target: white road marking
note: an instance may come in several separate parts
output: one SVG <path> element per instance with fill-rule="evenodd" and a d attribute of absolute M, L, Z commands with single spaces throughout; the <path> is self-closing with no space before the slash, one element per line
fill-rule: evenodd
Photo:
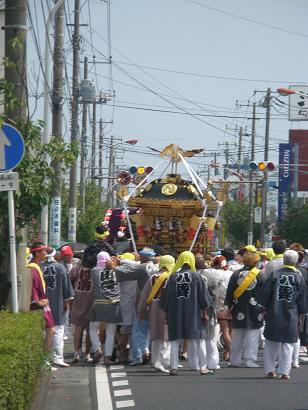
<path fill-rule="evenodd" d="M 111 396 L 110 392 L 108 379 L 107 372 L 105 367 L 101 367 L 97 366 L 95 368 L 95 372 L 96 386 L 97 396 L 98 410 L 113 410 L 113 408 Z"/>
<path fill-rule="evenodd" d="M 114 366 L 110 366 L 110 369 L 111 371 L 116 370 L 124 369 L 124 365 L 116 365 Z"/>
<path fill-rule="evenodd" d="M 135 404 L 134 400 L 129 400 L 125 401 L 116 401 L 116 408 L 120 408 L 133 407 L 135 406 Z"/>
<path fill-rule="evenodd" d="M 114 390 L 114 395 L 115 397 L 128 396 L 132 395 L 132 393 L 130 389 L 124 389 L 120 390 Z"/>
<path fill-rule="evenodd" d="M 129 385 L 128 380 L 117 380 L 112 382 L 113 387 L 127 386 Z"/>
<path fill-rule="evenodd" d="M 119 372 L 117 373 L 111 373 L 111 378 L 122 378 L 127 377 L 127 373 L 125 372 Z"/>

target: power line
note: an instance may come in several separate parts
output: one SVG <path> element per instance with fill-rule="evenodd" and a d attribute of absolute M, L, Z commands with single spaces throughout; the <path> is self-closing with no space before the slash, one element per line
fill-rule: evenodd
<path fill-rule="evenodd" d="M 233 17 L 247 22 L 262 26 L 268 28 L 276 30 L 282 32 L 298 36 L 305 38 L 308 38 L 308 35 L 303 33 L 297 32 L 283 28 L 283 27 L 276 26 L 269 24 L 256 20 L 242 16 L 220 9 L 210 6 L 204 3 L 202 3 L 196 0 L 186 0 L 186 1 L 200 6 L 214 11 L 219 13 Z"/>
<path fill-rule="evenodd" d="M 250 82 L 264 83 L 290 84 L 300 85 L 304 83 L 302 82 L 291 81 L 279 80 L 257 79 L 226 76 L 210 75 L 211 74 L 197 73 L 189 72 L 172 69 L 166 69 L 166 68 L 143 65 L 126 62 L 114 60 L 113 61 L 119 64 L 128 65 L 155 71 L 164 72 L 188 76 L 208 78 L 217 79 L 237 81 Z"/>
<path fill-rule="evenodd" d="M 167 113 L 185 115 L 187 115 L 188 111 L 182 112 L 169 110 L 165 110 L 156 108 L 147 108 L 143 106 L 138 106 L 124 105 L 116 104 L 114 105 L 118 108 L 122 108 L 138 110 L 154 112 Z M 242 119 L 251 119 L 250 117 L 242 116 L 236 116 L 238 117 L 233 116 L 223 115 L 212 114 L 192 113 L 188 113 L 195 116 L 206 117 L 221 118 Z M 256 118 L 259 119 L 265 119 L 265 117 L 261 118 Z M 285 119 L 283 118 L 275 118 L 278 119 Z"/>
<path fill-rule="evenodd" d="M 165 88 L 169 90 L 176 95 L 182 98 L 187 102 L 200 108 L 200 106 L 195 102 L 182 95 L 182 94 L 175 90 L 170 87 L 163 82 L 152 75 L 139 66 L 133 61 L 118 49 L 115 47 L 113 47 L 116 51 L 138 69 L 145 74 L 160 84 Z M 105 42 L 107 42 L 99 33 L 95 32 L 98 36 L 100 38 Z M 115 64 L 113 61 L 111 62 Z M 152 84 L 149 85 L 153 86 Z"/>
<path fill-rule="evenodd" d="M 189 112 L 173 102 L 163 96 L 143 83 L 125 70 L 117 64 L 113 62 L 113 64 L 117 69 L 136 82 L 149 92 L 171 105 L 190 116 L 207 125 L 222 132 L 226 133 L 234 137 L 235 135 L 217 126 L 210 123 L 199 117 L 194 115 L 194 114 Z M 108 60 L 106 56 L 99 50 L 95 48 L 97 52 L 107 60 Z M 188 100 L 186 99 L 186 101 L 190 101 Z"/>

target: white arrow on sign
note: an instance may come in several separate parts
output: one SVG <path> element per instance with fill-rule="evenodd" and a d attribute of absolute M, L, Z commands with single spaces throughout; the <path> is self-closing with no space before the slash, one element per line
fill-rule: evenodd
<path fill-rule="evenodd" d="M 4 132 L 2 128 L 0 128 L 0 170 L 6 168 L 5 148 L 5 146 L 11 146 L 11 142 L 10 141 Z"/>

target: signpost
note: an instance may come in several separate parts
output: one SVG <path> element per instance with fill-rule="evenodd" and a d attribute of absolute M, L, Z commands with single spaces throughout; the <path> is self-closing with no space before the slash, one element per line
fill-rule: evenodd
<path fill-rule="evenodd" d="M 19 189 L 19 177 L 17 172 L 2 173 L 1 171 L 0 176 L 0 191 L 18 191 Z"/>
<path fill-rule="evenodd" d="M 17 314 L 18 310 L 17 278 L 16 255 L 15 219 L 14 208 L 14 191 L 19 189 L 18 173 L 14 172 L 9 172 L 21 162 L 24 154 L 24 142 L 22 137 L 18 130 L 12 126 L 4 123 L 0 129 L 0 191 L 7 191 L 8 193 L 9 234 L 10 254 L 11 279 L 12 299 L 12 311 Z"/>
<path fill-rule="evenodd" d="M 278 220 L 280 221 L 286 216 L 289 202 L 291 189 L 291 185 L 293 181 L 293 171 L 291 165 L 293 161 L 292 152 L 292 144 L 285 143 L 283 144 L 279 144 L 279 164 L 282 164 L 279 169 L 279 180 L 278 203 Z"/>

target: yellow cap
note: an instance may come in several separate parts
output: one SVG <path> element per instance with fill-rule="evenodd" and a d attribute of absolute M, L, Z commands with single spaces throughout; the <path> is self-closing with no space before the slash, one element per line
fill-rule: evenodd
<path fill-rule="evenodd" d="M 257 250 L 254 245 L 246 245 L 245 248 L 247 251 L 252 252 L 256 252 Z"/>
<path fill-rule="evenodd" d="M 126 260 L 130 260 L 134 261 L 135 260 L 135 256 L 131 253 L 127 252 L 121 255 L 119 255 L 119 258 L 122 259 Z"/>
<path fill-rule="evenodd" d="M 260 249 L 257 251 L 260 256 L 267 256 L 267 253 L 265 249 Z"/>
<path fill-rule="evenodd" d="M 269 260 L 273 259 L 275 256 L 275 254 L 272 248 L 267 248 L 266 251 L 266 258 Z"/>

